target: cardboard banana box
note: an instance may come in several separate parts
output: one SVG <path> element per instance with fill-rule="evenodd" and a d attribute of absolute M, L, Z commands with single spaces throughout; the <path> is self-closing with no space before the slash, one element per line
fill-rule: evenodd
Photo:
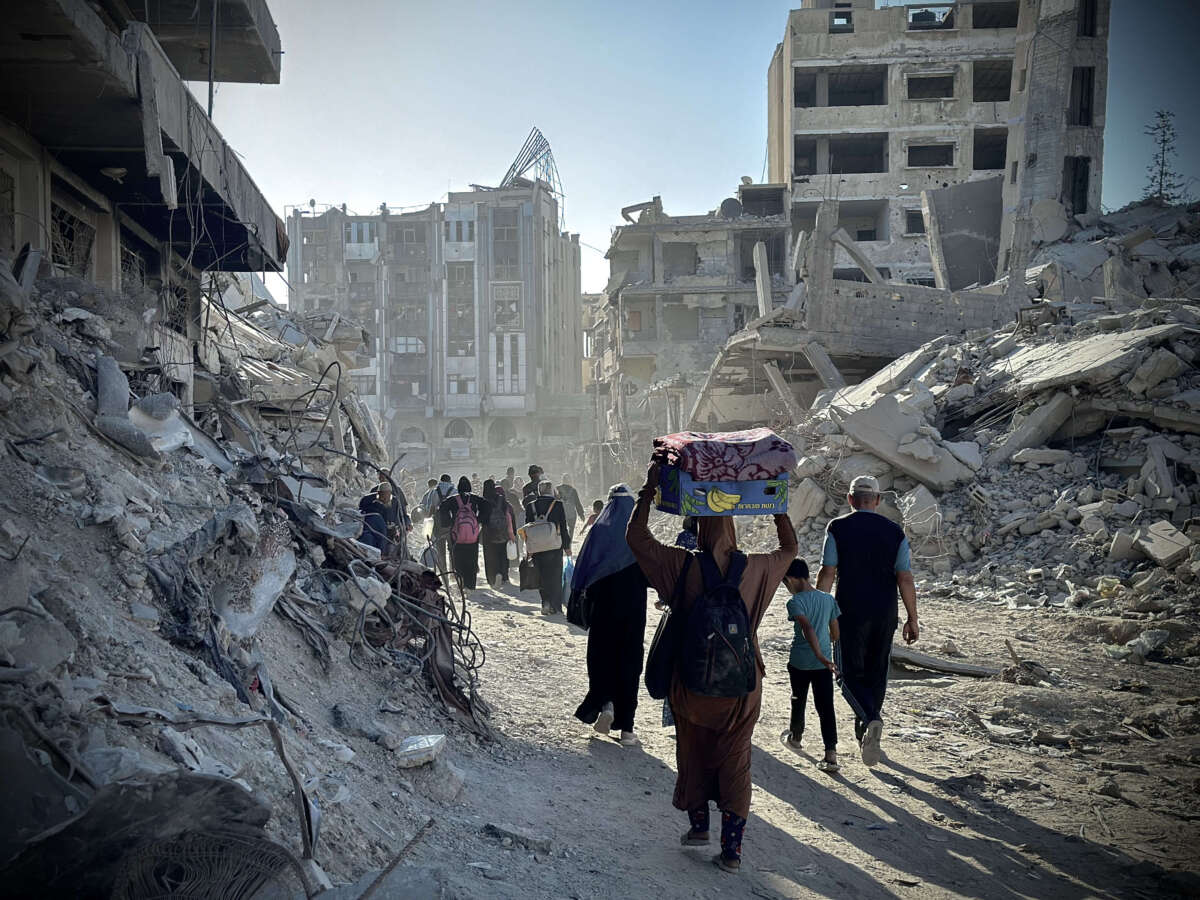
<path fill-rule="evenodd" d="M 671 514 L 698 516 L 769 515 L 788 512 L 788 476 L 786 472 L 772 479 L 752 481 L 696 481 L 686 472 L 674 467 L 664 467 L 660 473 L 655 505 L 660 510 Z"/>

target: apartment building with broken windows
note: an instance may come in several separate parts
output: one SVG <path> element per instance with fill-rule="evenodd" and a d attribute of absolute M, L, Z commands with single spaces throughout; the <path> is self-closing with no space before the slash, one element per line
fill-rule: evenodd
<path fill-rule="evenodd" d="M 286 252 L 285 229 L 237 156 L 182 79 L 277 84 L 280 79 L 280 39 L 265 0 L 217 0 L 214 65 L 210 68 L 213 2 L 158 0 L 152 4 L 74 0 L 10 0 L 0 16 L 0 255 L 15 259 L 22 280 L 64 274 L 145 299 L 144 334 L 130 346 L 157 347 L 165 383 L 189 407 L 193 398 L 193 351 L 201 329 L 202 294 L 215 284 L 203 273 L 281 271 Z"/>
<path fill-rule="evenodd" d="M 786 30 L 768 69 L 768 147 L 770 180 L 791 185 L 794 229 L 811 233 L 819 202 L 834 199 L 839 205 L 839 220 L 885 277 L 898 281 L 942 287 L 928 254 L 920 192 L 1005 175 L 1005 208 L 1028 210 L 1040 200 L 1057 201 L 1078 215 L 1099 209 L 1109 0 L 1049 0 L 915 4 L 876 9 L 874 0 L 804 0 L 801 8 L 790 12 Z M 850 280 L 864 277 L 841 249 L 834 260 L 835 277 Z M 994 278 L 999 257 L 979 269 L 978 283 Z M 1005 233 L 1011 248 L 1011 222 Z"/>
<path fill-rule="evenodd" d="M 375 339 L 368 365 L 348 373 L 361 397 L 381 415 L 391 449 L 409 470 L 523 466 L 536 456 L 548 466 L 566 459 L 567 448 L 581 431 L 589 407 L 582 393 L 582 316 L 578 236 L 561 232 L 557 200 L 546 182 L 521 178 L 508 187 L 449 193 L 447 201 L 412 211 L 381 209 L 359 216 L 342 207 L 298 207 L 289 215 L 289 305 L 300 312 L 335 311 L 361 322 Z"/>

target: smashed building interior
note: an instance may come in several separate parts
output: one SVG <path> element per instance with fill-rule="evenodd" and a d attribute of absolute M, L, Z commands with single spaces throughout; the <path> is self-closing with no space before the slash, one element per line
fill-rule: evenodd
<path fill-rule="evenodd" d="M 817 783 L 773 739 L 756 738 L 754 836 L 769 863 L 743 873 L 756 896 L 869 895 L 893 884 L 947 895 L 1196 896 L 1195 766 L 1200 765 L 1200 206 L 1144 202 L 1101 210 L 1109 22 L 1108 0 L 926 4 L 875 9 L 871 0 L 804 0 L 768 68 L 768 173 L 701 215 L 669 215 L 660 196 L 619 210 L 603 292 L 581 293 L 580 236 L 566 231 L 557 174 L 522 167 L 543 151 L 533 135 L 498 187 L 472 186 L 421 208 L 300 206 L 281 222 L 182 79 L 278 84 L 282 47 L 265 1 L 18 0 L 0 22 L 0 643 L 0 748 L 6 769 L 0 865 L 8 894 L 145 897 L 150 883 L 186 872 L 187 889 L 210 896 L 586 897 L 597 872 L 612 896 L 707 896 L 712 876 L 643 847 L 661 825 L 674 735 L 646 728 L 641 753 L 563 727 L 585 685 L 586 635 L 540 616 L 514 587 L 459 591 L 451 575 L 367 547 L 359 499 L 385 480 L 416 505 L 428 472 L 570 471 L 588 498 L 641 479 L 654 435 L 768 425 L 801 451 L 788 494 L 801 557 L 815 564 L 855 475 L 874 476 L 911 546 L 925 635 L 920 650 L 896 646 L 893 790 L 876 806 L 861 771 Z M 792 625 L 773 609 L 762 627 L 764 734 L 786 723 Z M 778 546 L 769 520 L 748 517 L 737 524 L 739 545 L 754 553 Z M 275 302 L 261 275 L 287 270 L 288 305 Z M 655 512 L 650 525 L 665 544 L 676 540 L 679 520 Z"/>

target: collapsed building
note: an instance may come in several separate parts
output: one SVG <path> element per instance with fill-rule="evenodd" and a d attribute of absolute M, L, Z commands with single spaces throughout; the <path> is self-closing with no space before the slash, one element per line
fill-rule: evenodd
<path fill-rule="evenodd" d="M 370 215 L 354 215 L 342 207 L 296 207 L 289 219 L 289 306 L 307 312 L 335 313 L 365 324 L 373 343 L 364 366 L 349 373 L 358 392 L 383 420 L 389 444 L 409 471 L 467 470 L 501 474 L 509 464 L 523 469 L 533 457 L 557 472 L 576 436 L 584 431 L 588 406 L 582 394 L 580 264 L 578 236 L 560 230 L 560 194 L 543 178 L 513 177 L 501 187 L 449 193 L 447 202 L 412 211 L 382 209 Z"/>

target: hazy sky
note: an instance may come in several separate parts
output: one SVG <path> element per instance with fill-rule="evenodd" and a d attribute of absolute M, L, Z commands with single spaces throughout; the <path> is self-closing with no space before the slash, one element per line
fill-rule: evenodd
<path fill-rule="evenodd" d="M 607 278 L 606 248 L 621 207 L 661 195 L 668 214 L 704 213 L 732 194 L 742 174 L 761 180 L 765 167 L 767 66 L 793 4 L 763 0 L 661 0 L 454 2 L 411 0 L 273 0 L 271 7 L 284 47 L 281 85 L 218 85 L 213 118 L 277 212 L 312 199 L 366 213 L 380 204 L 424 206 L 470 183 L 497 184 L 534 124 L 550 139 L 566 194 L 567 228 L 582 235 L 583 290 L 600 290 Z M 1174 108 L 1179 135 L 1178 165 L 1200 196 L 1200 0 L 1113 0 L 1103 203 L 1116 208 L 1140 195 L 1150 146 L 1141 129 L 1158 107 Z M 191 85 L 203 97 L 207 85 Z"/>

